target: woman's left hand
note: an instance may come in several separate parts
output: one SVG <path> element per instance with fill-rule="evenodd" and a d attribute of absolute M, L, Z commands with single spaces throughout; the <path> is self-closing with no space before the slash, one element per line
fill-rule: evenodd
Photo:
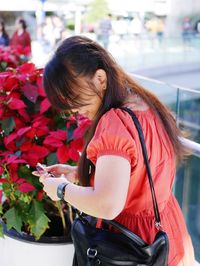
<path fill-rule="evenodd" d="M 52 200 L 56 201 L 60 200 L 57 196 L 57 189 L 58 185 L 62 183 L 66 183 L 67 181 L 65 176 L 63 175 L 60 176 L 62 177 L 56 177 L 40 176 L 40 181 L 43 185 L 44 186 L 43 189 L 46 193 Z"/>

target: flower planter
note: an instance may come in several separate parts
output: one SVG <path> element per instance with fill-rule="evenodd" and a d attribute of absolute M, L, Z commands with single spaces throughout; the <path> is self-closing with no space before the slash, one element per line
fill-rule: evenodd
<path fill-rule="evenodd" d="M 40 241 L 35 241 L 34 238 L 26 234 L 18 234 L 15 230 L 11 230 L 7 231 L 5 225 L 4 226 L 5 238 L 0 238 L 0 265 L 3 266 L 49 266 L 53 266 L 57 265 L 62 266 L 71 266 L 73 260 L 74 248 L 69 236 L 67 237 L 59 236 L 61 237 L 41 237 Z"/>

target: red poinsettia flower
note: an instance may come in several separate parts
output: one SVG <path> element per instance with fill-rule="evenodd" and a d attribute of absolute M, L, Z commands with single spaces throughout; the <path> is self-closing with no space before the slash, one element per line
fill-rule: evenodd
<path fill-rule="evenodd" d="M 4 169 L 0 164 L 0 177 L 3 173 L 4 171 Z"/>
<path fill-rule="evenodd" d="M 81 118 L 79 122 L 79 125 L 74 131 L 73 135 L 74 139 L 84 138 L 83 137 L 86 131 L 90 126 L 91 125 L 91 121 L 89 119 L 82 117 Z"/>
<path fill-rule="evenodd" d="M 78 162 L 79 158 L 80 158 L 80 154 L 76 149 L 71 147 L 69 150 L 68 155 L 69 153 L 69 158 L 74 161 L 77 162 Z"/>
<path fill-rule="evenodd" d="M 31 74 L 33 73 L 35 69 L 35 65 L 32 63 L 26 63 L 22 65 L 18 67 L 17 66 L 17 71 L 19 71 L 19 73 L 24 74 Z"/>
<path fill-rule="evenodd" d="M 51 105 L 48 99 L 46 98 L 41 102 L 40 107 L 40 113 L 42 114 L 47 111 L 50 107 Z"/>
<path fill-rule="evenodd" d="M 44 191 L 43 190 L 39 190 L 36 195 L 36 199 L 39 201 L 41 201 L 43 199 L 44 195 Z"/>
<path fill-rule="evenodd" d="M 4 140 L 5 148 L 10 151 L 14 151 L 12 152 L 16 151 L 17 147 L 16 146 L 15 139 L 17 138 L 17 134 L 18 133 L 14 132 L 9 135 L 4 137 Z"/>
<path fill-rule="evenodd" d="M 24 193 L 30 192 L 35 190 L 35 187 L 32 185 L 28 183 L 25 182 L 20 184 L 19 183 L 18 188 L 19 190 Z"/>
<path fill-rule="evenodd" d="M 44 141 L 43 143 L 44 145 L 53 147 L 57 148 L 63 146 L 63 142 L 60 140 L 51 136 L 47 136 Z"/>
<path fill-rule="evenodd" d="M 65 141 L 67 136 L 66 135 L 66 131 L 62 130 L 59 130 L 55 131 L 49 132 L 49 134 L 45 139 L 43 143 L 44 144 L 48 146 L 56 147 L 57 148 L 63 146 L 63 141 Z"/>
<path fill-rule="evenodd" d="M 12 75 L 7 75 L 6 73 L 7 77 L 8 78 L 5 78 L 3 83 L 2 85 L 5 91 L 7 92 L 11 91 L 15 89 L 19 86 L 19 81 L 16 77 Z"/>
<path fill-rule="evenodd" d="M 38 95 L 38 87 L 34 85 L 30 84 L 25 84 L 22 88 L 24 94 L 31 102 L 36 103 L 36 102 Z"/>
<path fill-rule="evenodd" d="M 8 166 L 8 170 L 10 174 L 10 179 L 13 181 L 11 182 L 15 182 L 19 179 L 18 172 L 19 165 L 17 164 L 12 163 Z"/>
<path fill-rule="evenodd" d="M 18 112 L 21 117 L 21 119 L 22 117 L 25 122 L 29 122 L 30 121 L 30 117 L 27 111 L 25 110 L 27 109 L 21 108 L 23 109 L 18 109 Z"/>
<path fill-rule="evenodd" d="M 8 107 L 12 110 L 16 110 L 25 108 L 26 107 L 25 103 L 21 100 L 16 98 L 11 98 L 9 104 L 8 102 Z"/>
<path fill-rule="evenodd" d="M 75 149 L 80 152 L 81 152 L 83 148 L 84 142 L 83 138 L 79 138 L 79 139 L 72 140 L 70 143 L 71 148 Z"/>
<path fill-rule="evenodd" d="M 27 163 L 31 166 L 35 166 L 39 162 L 43 161 L 49 153 L 51 151 L 45 147 L 34 144 L 30 147 L 32 148 L 26 152 L 23 153 L 21 157 L 23 157 L 21 158 L 27 161 Z"/>
<path fill-rule="evenodd" d="M 22 152 L 26 152 L 30 150 L 33 144 L 33 143 L 28 140 L 29 141 L 25 141 L 21 146 L 20 144 L 20 151 Z"/>
<path fill-rule="evenodd" d="M 41 188 L 38 177 L 32 174 L 38 162 L 46 164 L 65 163 L 76 164 L 79 159 L 84 144 L 84 140 L 83 136 L 91 122 L 84 118 L 71 116 L 67 117 L 67 121 L 60 116 L 60 114 L 55 112 L 47 98 L 42 83 L 42 69 L 36 69 L 32 63 L 26 63 L 23 65 L 17 61 L 18 57 L 12 54 L 14 50 L 8 49 L 1 58 L 1 47 L 0 50 L 0 62 L 2 57 L 7 60 L 7 70 L 3 73 L 0 65 L 0 144 L 1 148 L 0 153 L 0 183 L 6 183 L 2 186 L 4 196 L 12 206 L 18 208 L 18 203 L 22 201 L 26 206 L 35 201 L 41 201 L 41 207 L 43 203 L 48 204 L 46 193 Z M 31 228 L 27 221 L 21 217 L 26 228 Z M 47 228 L 47 223 L 43 226 Z M 2 193 L 0 190 L 0 198 Z"/>
<path fill-rule="evenodd" d="M 17 116 L 12 117 L 14 121 L 15 127 L 16 131 L 17 130 L 25 126 L 25 124 L 26 120 L 24 123 L 23 119 L 24 120 L 22 115 L 20 115 L 22 110 L 24 109 L 20 109 L 19 111 L 18 109 L 18 112 L 21 117 L 17 117 Z"/>
<path fill-rule="evenodd" d="M 69 150 L 67 146 L 63 144 L 64 145 L 60 146 L 57 150 L 57 153 L 56 154 L 59 162 L 62 163 L 66 163 L 69 159 L 70 158 L 69 154 Z"/>
<path fill-rule="evenodd" d="M 41 76 L 37 76 L 36 84 L 38 88 L 38 94 L 43 97 L 46 97 L 46 95 L 45 91 L 43 87 L 43 81 Z"/>

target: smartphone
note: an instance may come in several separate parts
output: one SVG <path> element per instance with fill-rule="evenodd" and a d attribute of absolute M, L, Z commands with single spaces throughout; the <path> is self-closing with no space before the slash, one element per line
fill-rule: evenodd
<path fill-rule="evenodd" d="M 51 173 L 47 172 L 43 165 L 39 163 L 37 163 L 36 168 L 39 174 L 42 175 L 46 175 L 50 177 L 56 177 Z"/>
<path fill-rule="evenodd" d="M 42 174 L 47 173 L 47 172 L 42 164 L 38 163 L 37 162 L 36 168 L 39 174 Z"/>

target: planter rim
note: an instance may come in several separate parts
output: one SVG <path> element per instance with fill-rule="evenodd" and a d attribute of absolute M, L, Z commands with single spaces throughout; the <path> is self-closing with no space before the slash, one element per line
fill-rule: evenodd
<path fill-rule="evenodd" d="M 64 236 L 41 236 L 39 240 L 36 240 L 35 237 L 24 232 L 19 233 L 14 229 L 10 229 L 8 230 L 6 225 L 3 220 L 0 219 L 0 222 L 3 226 L 3 231 L 5 235 L 14 239 L 24 242 L 39 244 L 57 244 L 55 245 L 64 244 L 71 244 L 72 242 L 70 232 L 68 235 Z"/>

